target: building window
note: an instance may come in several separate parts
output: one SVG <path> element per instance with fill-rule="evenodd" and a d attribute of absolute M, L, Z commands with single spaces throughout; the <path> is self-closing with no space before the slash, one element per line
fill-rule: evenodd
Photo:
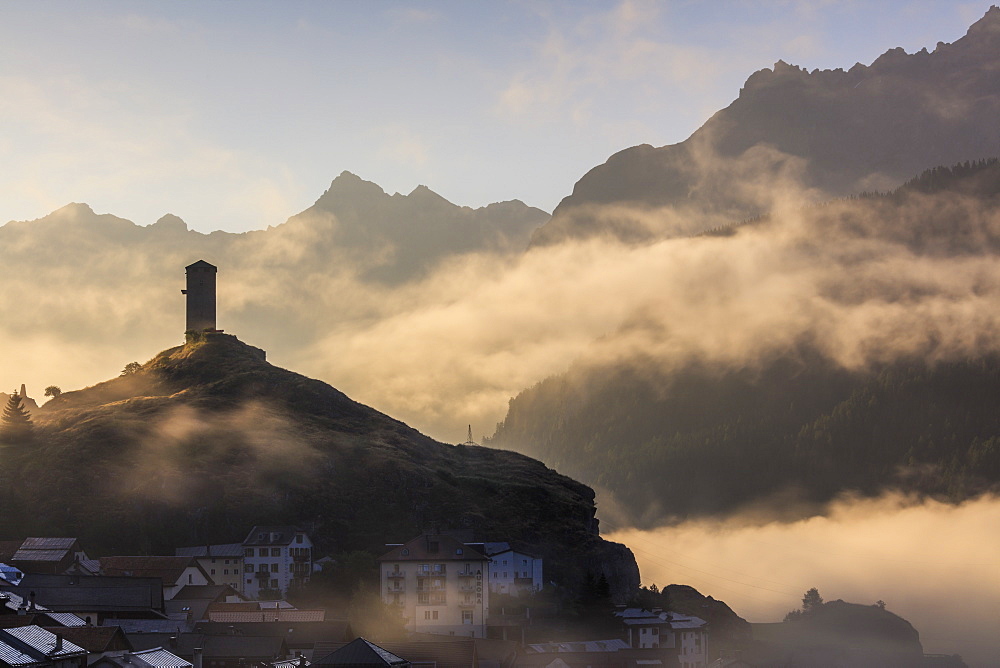
<path fill-rule="evenodd" d="M 274 573 L 278 572 L 279 570 L 279 566 L 277 563 L 274 563 L 270 564 L 270 571 Z"/>
<path fill-rule="evenodd" d="M 246 583 L 248 585 L 252 584 L 252 580 L 247 578 Z"/>
<path fill-rule="evenodd" d="M 215 575 L 216 573 L 216 569 L 210 569 L 210 575 Z"/>
<path fill-rule="evenodd" d="M 258 552 L 258 556 L 263 557 L 267 557 L 268 555 L 268 549 L 266 548 L 259 548 Z"/>
<path fill-rule="evenodd" d="M 240 570 L 238 568 L 234 568 L 236 569 L 233 569 L 233 574 L 235 575 L 239 575 Z"/>
<path fill-rule="evenodd" d="M 193 576 L 192 574 L 188 574 L 188 582 L 189 584 L 193 583 Z"/>
<path fill-rule="evenodd" d="M 281 555 L 281 548 L 271 548 L 271 555 L 269 556 L 276 557 L 280 557 Z"/>
<path fill-rule="evenodd" d="M 244 556 L 247 557 L 253 557 L 254 555 L 254 549 L 252 548 L 245 548 L 244 551 Z"/>
<path fill-rule="evenodd" d="M 223 573 L 225 574 L 223 575 L 229 575 L 229 569 L 224 569 Z"/>
<path fill-rule="evenodd" d="M 469 610 L 462 610 L 462 620 L 463 624 L 473 624 L 473 611 Z"/>

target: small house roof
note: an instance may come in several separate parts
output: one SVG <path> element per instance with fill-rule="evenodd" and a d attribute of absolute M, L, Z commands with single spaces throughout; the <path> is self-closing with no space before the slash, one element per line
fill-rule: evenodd
<path fill-rule="evenodd" d="M 189 556 L 199 558 L 242 558 L 244 554 L 244 548 L 242 543 L 207 545 L 175 548 L 175 555 L 180 556 Z"/>
<path fill-rule="evenodd" d="M 199 260 L 185 267 L 186 271 L 187 270 L 197 267 L 199 268 L 204 267 L 218 270 L 216 266 L 211 264 L 204 260 Z"/>
<path fill-rule="evenodd" d="M 293 526 L 255 526 L 248 534 L 242 545 L 246 547 L 257 546 L 281 546 L 291 544 L 297 534 L 305 534 L 305 532 Z"/>
<path fill-rule="evenodd" d="M 356 667 L 367 666 L 402 666 L 409 665 L 408 661 L 363 638 L 359 637 L 318 660 L 314 656 L 313 665 L 348 666 Z"/>
<path fill-rule="evenodd" d="M 192 567 L 202 570 L 193 557 L 187 556 L 111 556 L 99 558 L 102 574 L 114 576 L 151 577 L 160 578 L 165 586 L 171 586 L 178 582 L 187 568 Z"/>

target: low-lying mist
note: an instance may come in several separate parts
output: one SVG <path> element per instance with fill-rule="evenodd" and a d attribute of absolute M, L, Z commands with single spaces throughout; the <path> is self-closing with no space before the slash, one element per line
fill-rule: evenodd
<path fill-rule="evenodd" d="M 915 500 L 891 493 L 877 499 L 843 499 L 828 506 L 823 513 L 799 521 L 762 523 L 758 517 L 692 522 L 651 531 L 623 530 L 606 534 L 608 538 L 627 544 L 636 556 L 645 585 L 689 584 L 704 594 L 723 600 L 750 622 L 775 622 L 800 605 L 805 590 L 815 586 L 826 600 L 838 599 L 865 604 L 883 600 L 887 609 L 909 620 L 919 632 L 925 653 L 961 654 L 970 666 L 994 666 L 1000 654 L 1000 639 L 997 635 L 997 614 L 1000 604 L 1000 497 L 986 496 L 957 505 Z"/>
<path fill-rule="evenodd" d="M 667 369 L 695 358 L 736 367 L 751 366 L 763 355 L 808 342 L 829 358 L 851 369 L 905 355 L 942 360 L 1000 349 L 1000 270 L 995 253 L 1000 246 L 1000 214 L 992 203 L 968 194 L 937 193 L 873 202 L 839 201 L 819 208 L 789 187 L 770 196 L 773 212 L 767 224 L 743 226 L 734 235 L 668 239 L 633 246 L 605 238 L 534 248 L 524 254 L 484 252 L 449 256 L 432 270 L 396 287 L 361 278 L 393 251 L 357 257 L 337 246 L 337 218 L 318 214 L 267 231 L 236 235 L 130 231 L 131 236 L 101 232 L 110 223 L 79 207 L 67 207 L 42 220 L 4 226 L 0 258 L 8 271 L 1 299 L 0 345 L 6 352 L 2 381 L 13 387 L 25 382 L 34 398 L 50 383 L 69 390 L 113 376 L 129 361 L 143 361 L 162 349 L 182 342 L 184 266 L 200 257 L 219 265 L 219 326 L 268 351 L 270 361 L 325 380 L 353 397 L 445 441 L 461 441 L 470 422 L 477 438 L 491 433 L 513 395 L 574 363 L 600 363 L 643 356 Z M 635 210 L 637 221 L 658 214 Z"/>

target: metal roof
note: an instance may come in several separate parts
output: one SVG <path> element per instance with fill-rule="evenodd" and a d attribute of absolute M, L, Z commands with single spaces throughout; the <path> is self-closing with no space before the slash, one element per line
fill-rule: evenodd
<path fill-rule="evenodd" d="M 559 643 L 555 642 L 535 644 L 528 645 L 528 648 L 534 653 L 587 652 L 616 652 L 621 650 L 630 649 L 628 643 L 621 639 L 615 638 L 616 639 L 587 641 L 563 642 Z"/>
<path fill-rule="evenodd" d="M 64 549 L 26 549 L 22 547 L 13 556 L 12 561 L 37 562 L 58 562 L 67 557 L 68 550 Z"/>
<path fill-rule="evenodd" d="M 0 634 L 5 633 L 26 644 L 49 657 L 60 657 L 80 653 L 86 653 L 85 649 L 63 639 L 62 644 L 62 649 L 56 651 L 57 638 L 56 634 L 37 626 L 26 626 L 1 630 Z"/>
<path fill-rule="evenodd" d="M 75 614 L 70 612 L 46 612 L 46 616 L 64 627 L 82 627 L 86 626 L 86 621 Z"/>
<path fill-rule="evenodd" d="M 134 652 L 131 655 L 140 659 L 146 664 L 154 668 L 191 668 L 193 664 L 177 656 L 165 649 L 158 647 L 147 650 Z"/>
<path fill-rule="evenodd" d="M 24 666 L 43 662 L 43 660 L 35 658 L 8 644 L 0 637 L 0 662 L 13 666 Z"/>

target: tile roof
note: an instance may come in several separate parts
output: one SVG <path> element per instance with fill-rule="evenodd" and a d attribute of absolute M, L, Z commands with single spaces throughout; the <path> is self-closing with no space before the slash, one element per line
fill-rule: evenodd
<path fill-rule="evenodd" d="M 277 636 L 284 637 L 289 647 L 305 651 L 313 649 L 314 645 L 319 642 L 345 643 L 352 636 L 348 636 L 349 624 L 346 619 L 335 619 L 319 622 L 277 622 L 229 623 L 206 621 L 198 622 L 193 631 L 207 635 Z"/>
<path fill-rule="evenodd" d="M 156 578 L 62 575 L 47 575 L 30 573 L 25 575 L 18 587 L 10 588 L 9 592 L 24 596 L 33 590 L 36 594 L 36 601 L 49 609 L 61 612 L 74 611 L 100 612 L 161 610 L 163 606 L 162 582 Z"/>
<path fill-rule="evenodd" d="M 195 564 L 193 557 L 187 556 L 113 556 L 99 558 L 102 574 L 111 575 L 141 577 L 159 577 L 165 586 L 175 585 L 181 577 L 185 569 Z"/>
<path fill-rule="evenodd" d="M 207 545 L 175 548 L 175 555 L 180 556 L 188 556 L 202 558 L 233 558 L 231 557 L 242 558 L 244 555 L 244 548 L 242 543 L 233 543 L 229 544 Z"/>
<path fill-rule="evenodd" d="M 209 659 L 215 658 L 242 657 L 246 659 L 267 661 L 287 656 L 288 650 L 284 638 L 272 636 L 253 636 L 211 635 L 196 633 L 127 633 L 128 640 L 138 649 L 150 649 L 156 647 L 163 647 L 183 658 L 193 657 L 195 648 L 202 648 L 204 658 Z"/>
<path fill-rule="evenodd" d="M 395 545 L 386 553 L 380 557 L 378 561 L 446 561 L 450 560 L 471 561 L 488 561 L 487 557 L 475 549 L 450 536 L 441 535 L 423 534 L 401 545 Z"/>
<path fill-rule="evenodd" d="M 412 663 L 435 663 L 437 668 L 467 668 L 478 665 L 479 660 L 476 640 L 471 638 L 450 638 L 439 641 L 412 641 L 383 643 L 384 649 L 400 657 L 404 657 Z M 345 645 L 341 643 L 318 643 L 315 647 L 312 660 L 314 666 L 320 665 L 330 653 Z"/>

